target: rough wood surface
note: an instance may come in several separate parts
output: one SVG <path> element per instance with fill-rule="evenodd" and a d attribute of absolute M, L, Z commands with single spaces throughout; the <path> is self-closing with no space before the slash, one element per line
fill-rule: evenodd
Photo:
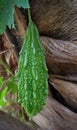
<path fill-rule="evenodd" d="M 60 40 L 56 40 L 51 38 L 43 37 L 41 37 L 42 43 L 44 47 L 46 56 L 47 64 L 49 71 L 49 73 L 57 75 L 65 75 L 63 76 L 71 75 L 76 76 L 77 74 L 77 43 L 75 42 L 69 42 Z"/>
<path fill-rule="evenodd" d="M 0 130 L 46 130 L 48 129 L 44 129 L 40 127 L 39 126 L 34 124 L 33 123 L 33 126 L 31 122 L 27 122 L 24 124 L 20 122 L 20 121 L 16 119 L 1 111 L 0 112 Z"/>
<path fill-rule="evenodd" d="M 22 123 L 16 119 L 11 117 L 11 116 L 8 115 L 1 111 L 0 112 L 0 130 L 33 130 L 29 127 L 31 126 L 26 125 L 22 125 L 24 124 Z"/>
<path fill-rule="evenodd" d="M 48 97 L 46 104 L 46 105 L 43 111 L 33 118 L 34 123 L 35 122 L 39 125 L 44 128 L 47 128 L 49 130 L 77 130 L 77 114 L 75 113 L 74 113 L 65 107 L 61 104 L 51 97 Z"/>
<path fill-rule="evenodd" d="M 49 0 L 31 0 L 31 8 L 32 18 L 37 25 L 41 34 L 47 36 L 49 36 L 53 38 L 64 40 L 77 40 L 77 0 Z"/>
<path fill-rule="evenodd" d="M 50 85 L 51 83 L 52 85 L 64 99 L 66 103 L 67 106 L 75 112 L 77 112 L 77 84 L 75 83 L 73 83 L 59 79 L 55 78 L 52 77 L 52 74 L 49 78 Z"/>

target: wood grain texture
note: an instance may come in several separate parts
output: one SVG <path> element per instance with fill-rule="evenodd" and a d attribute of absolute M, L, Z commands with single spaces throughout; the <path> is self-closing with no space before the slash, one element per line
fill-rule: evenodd
<path fill-rule="evenodd" d="M 31 125 L 33 124 L 30 122 L 25 122 L 25 124 L 24 124 L 18 120 L 13 117 L 11 117 L 11 116 L 7 114 L 2 111 L 0 111 L 0 130 L 46 130 L 48 129 L 44 129 L 35 124 Z"/>
<path fill-rule="evenodd" d="M 33 130 L 29 127 L 31 126 L 23 125 L 23 123 L 22 123 L 16 119 L 11 117 L 11 116 L 8 115 L 1 111 L 0 112 L 0 130 Z"/>
<path fill-rule="evenodd" d="M 60 40 L 56 40 L 51 38 L 43 37 L 41 37 L 41 39 L 43 46 L 45 50 L 46 59 L 48 68 L 49 69 L 49 73 L 57 75 L 65 75 L 63 76 L 71 75 L 76 76 L 77 74 L 77 43 L 75 42 L 69 42 Z"/>
<path fill-rule="evenodd" d="M 41 34 L 47 36 L 49 36 L 56 39 L 66 40 L 70 40 L 74 41 L 77 40 L 77 0 L 67 0 L 69 1 L 65 0 L 64 1 L 60 0 L 41 0 L 43 1 L 39 0 L 31 0 L 31 12 L 33 21 L 35 22 L 38 27 Z"/>
<path fill-rule="evenodd" d="M 33 118 L 34 123 L 35 122 L 43 128 L 47 128 L 49 130 L 76 130 L 77 128 L 77 114 L 74 113 L 65 107 L 61 104 L 51 97 L 48 97 L 46 104 L 46 105 L 43 111 Z"/>
<path fill-rule="evenodd" d="M 70 109 L 71 109 L 75 112 L 77 112 L 77 84 L 75 83 L 73 83 L 66 81 L 60 79 L 54 78 L 51 76 L 50 75 L 49 80 L 50 84 L 52 84 L 52 86 L 56 89 L 66 102 L 66 103 L 69 108 Z"/>

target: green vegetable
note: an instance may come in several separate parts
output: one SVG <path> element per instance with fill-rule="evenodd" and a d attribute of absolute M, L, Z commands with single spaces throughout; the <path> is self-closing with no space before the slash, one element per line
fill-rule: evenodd
<path fill-rule="evenodd" d="M 29 117 L 31 118 L 43 109 L 44 105 L 45 105 L 46 99 L 48 92 L 48 81 L 47 83 L 48 77 L 48 71 L 46 66 L 45 59 L 41 43 L 39 38 L 39 34 L 36 25 L 30 20 L 26 34 L 26 36 L 24 40 L 23 46 L 20 53 L 19 63 L 18 70 L 18 99 L 19 101 L 26 111 Z"/>

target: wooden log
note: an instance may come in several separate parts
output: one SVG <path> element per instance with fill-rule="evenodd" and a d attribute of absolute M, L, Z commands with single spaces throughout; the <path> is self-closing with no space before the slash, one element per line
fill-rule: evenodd
<path fill-rule="evenodd" d="M 71 75 L 76 76 L 77 74 L 77 43 L 64 41 L 60 40 L 56 40 L 51 38 L 45 37 L 41 37 L 41 39 L 43 46 L 45 50 L 46 59 L 48 68 L 49 69 L 49 73 L 57 75 L 62 75 L 66 76 Z"/>
<path fill-rule="evenodd" d="M 62 0 L 64 1 L 60 0 L 41 0 L 43 1 L 39 0 L 31 0 L 31 8 L 32 18 L 34 22 L 35 22 L 39 29 L 40 33 L 44 36 L 49 36 L 56 39 L 66 40 L 70 40 L 74 41 L 77 40 L 77 0 Z"/>
<path fill-rule="evenodd" d="M 75 112 L 77 112 L 77 84 L 62 80 L 60 79 L 54 78 L 53 79 L 52 74 L 49 78 L 50 85 L 51 83 L 52 85 L 63 98 L 64 99 L 66 103 L 66 107 L 70 107 L 68 108 L 71 109 Z M 58 96 L 57 99 L 58 101 Z M 64 105 L 64 102 L 63 103 Z"/>
<path fill-rule="evenodd" d="M 76 130 L 77 128 L 77 114 L 75 113 L 74 113 L 65 107 L 61 104 L 51 97 L 48 97 L 46 104 L 46 105 L 43 111 L 37 115 L 38 116 L 33 117 L 33 121 L 43 128 L 47 128 L 49 130 Z"/>
<path fill-rule="evenodd" d="M 10 116 L 2 111 L 0 111 L 0 130 L 47 130 L 40 127 L 37 125 L 33 125 L 29 122 L 27 122 L 24 124 L 18 120 Z"/>
<path fill-rule="evenodd" d="M 0 112 L 0 130 L 33 130 L 29 127 L 31 126 L 23 125 L 24 124 L 19 121 L 15 119 L 1 111 Z"/>
<path fill-rule="evenodd" d="M 50 78 L 58 79 L 71 82 L 76 83 L 77 83 L 77 77 L 76 76 L 68 75 L 70 76 L 64 75 L 66 76 L 58 75 L 51 75 L 50 73 Z"/>

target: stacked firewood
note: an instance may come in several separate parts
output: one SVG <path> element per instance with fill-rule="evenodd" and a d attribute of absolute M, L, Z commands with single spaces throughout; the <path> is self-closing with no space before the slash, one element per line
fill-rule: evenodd
<path fill-rule="evenodd" d="M 64 1 L 59 0 L 53 1 L 55 0 L 31 0 L 30 5 L 31 3 L 31 12 L 33 20 L 36 24 L 40 32 L 40 38 L 42 42 L 42 44 L 44 48 L 49 75 L 49 81 L 48 79 L 49 85 L 49 96 L 48 94 L 46 105 L 43 111 L 33 118 L 33 122 L 37 123 L 36 129 L 39 129 L 38 126 L 40 127 L 40 130 L 44 129 L 49 130 L 77 130 L 77 78 L 77 12 L 77 1 L 64 0 Z M 18 55 L 22 45 L 24 36 L 26 30 L 27 24 L 27 14 L 26 10 L 15 7 L 15 20 L 16 30 L 11 30 L 7 29 L 6 31 L 0 39 L 0 46 L 3 48 L 0 51 L 0 58 L 4 60 L 8 65 L 14 74 L 17 70 L 18 59 Z M 3 74 L 1 73 L 0 73 L 1 76 Z"/>

